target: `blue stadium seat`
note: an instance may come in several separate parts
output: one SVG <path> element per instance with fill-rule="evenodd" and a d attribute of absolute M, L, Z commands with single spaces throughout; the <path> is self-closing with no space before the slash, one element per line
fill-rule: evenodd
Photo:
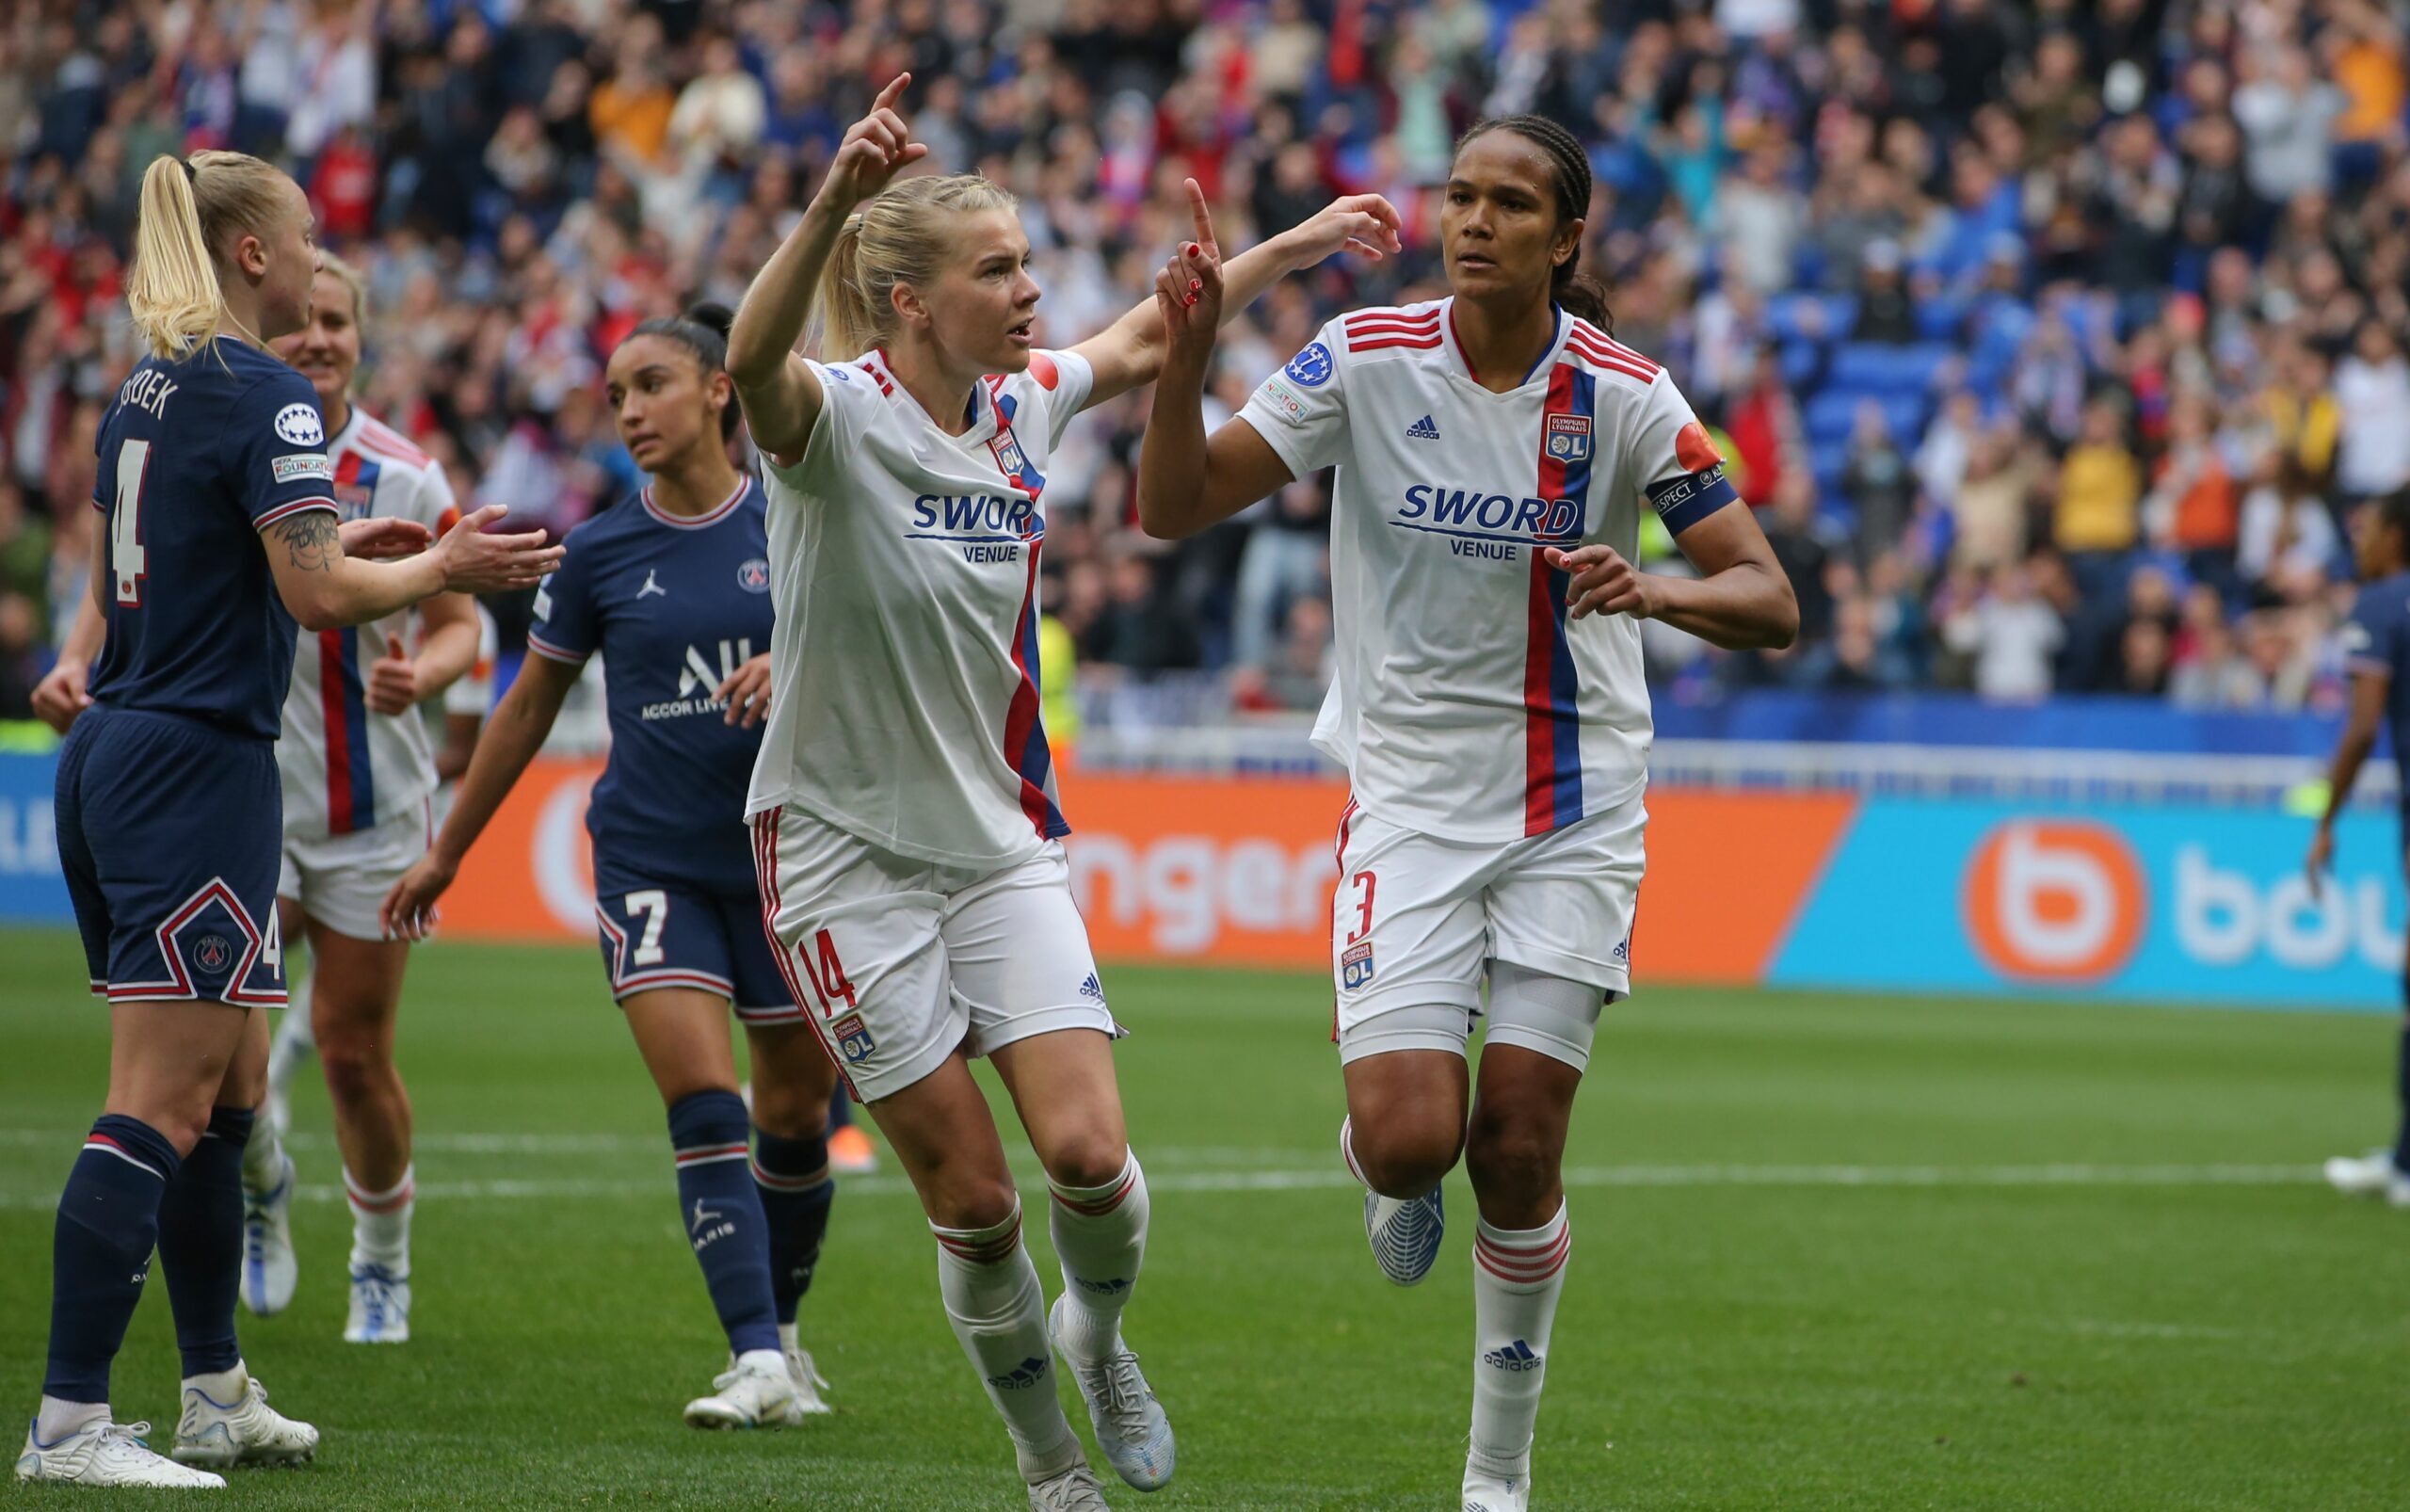
<path fill-rule="evenodd" d="M 1860 343 L 1845 344 L 1837 349 L 1829 380 L 1834 388 L 1860 391 L 1883 396 L 1925 394 L 1953 352 L 1948 345 L 1936 342 L 1903 346 Z"/>
<path fill-rule="evenodd" d="M 1822 295 L 1811 292 L 1796 292 L 1775 296 L 1768 304 L 1769 325 L 1779 339 L 1845 340 L 1856 318 L 1858 301 L 1853 294 Z M 1811 306 L 1821 310 L 1824 317 L 1822 330 L 1809 331 L 1802 322 L 1801 314 Z"/>

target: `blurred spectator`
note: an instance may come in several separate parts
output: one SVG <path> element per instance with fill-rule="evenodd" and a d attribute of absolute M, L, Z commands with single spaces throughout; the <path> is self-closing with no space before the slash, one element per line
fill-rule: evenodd
<path fill-rule="evenodd" d="M 2271 581 L 2280 573 L 2322 575 L 2337 563 L 2341 543 L 2330 513 L 2305 466 L 2289 455 L 2275 461 L 2273 477 L 2251 490 L 2242 501 L 2236 565 L 2240 581 L 2257 587 L 2263 602 L 2274 595 Z"/>
<path fill-rule="evenodd" d="M 2104 395 L 2085 405 L 2080 441 L 2069 449 L 2061 467 L 2052 531 L 2053 542 L 2075 562 L 2097 568 L 2113 563 L 2138 540 L 2143 477 L 2140 464 L 2126 440 L 2126 414 L 2117 400 Z M 2085 576 L 2086 566 L 2079 564 L 2078 576 Z"/>
<path fill-rule="evenodd" d="M 1856 523 L 1851 540 L 1860 565 L 1896 547 L 1906 528 L 1915 506 L 1917 484 L 1907 458 L 1899 449 L 1881 404 L 1869 400 L 1859 405 L 1848 457 L 1841 473 L 1841 491 L 1853 507 Z"/>
<path fill-rule="evenodd" d="M 1267 667 L 1276 628 L 1290 623 L 1292 607 L 1299 599 L 1326 593 L 1325 567 L 1329 531 L 1328 499 L 1319 481 L 1310 478 L 1292 482 L 1274 495 L 1251 526 L 1241 559 L 1232 620 L 1231 661 L 1239 668 Z"/>
<path fill-rule="evenodd" d="M 2383 321 L 2372 319 L 2361 323 L 2350 354 L 2336 368 L 2334 390 L 2338 414 L 2338 446 L 2335 482 L 2345 501 L 2373 499 L 2410 485 L 2410 362 L 2404 362 L 2402 337 Z"/>
<path fill-rule="evenodd" d="M 2051 690 L 2053 659 L 2065 635 L 2059 615 L 2035 595 L 2029 574 L 2021 564 L 1994 569 L 1986 590 L 1955 610 L 1943 625 L 1944 638 L 1953 651 L 1973 657 L 1973 686 L 1980 697 L 1994 702 L 2033 702 L 2045 698 Z"/>

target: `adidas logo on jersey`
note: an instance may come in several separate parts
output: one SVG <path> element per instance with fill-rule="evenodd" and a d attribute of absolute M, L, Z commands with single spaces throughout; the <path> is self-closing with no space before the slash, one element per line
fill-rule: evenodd
<path fill-rule="evenodd" d="M 1408 427 L 1405 433 L 1407 439 L 1437 440 L 1440 439 L 1440 434 L 1432 416 L 1427 414 Z"/>
<path fill-rule="evenodd" d="M 1032 1356 L 1009 1372 L 987 1377 L 988 1384 L 1001 1391 L 1020 1391 L 1035 1386 L 1047 1378 L 1048 1361 L 1044 1357 Z"/>
<path fill-rule="evenodd" d="M 1104 1002 L 1104 995 L 1100 979 L 1096 973 L 1090 972 L 1081 985 L 1079 990 L 1082 995 L 1101 1004 Z"/>
<path fill-rule="evenodd" d="M 1525 1341 L 1518 1339 L 1503 1348 L 1489 1351 L 1483 1356 L 1484 1363 L 1502 1370 L 1518 1373 L 1540 1369 L 1544 1364 L 1544 1358 L 1533 1352 Z"/>

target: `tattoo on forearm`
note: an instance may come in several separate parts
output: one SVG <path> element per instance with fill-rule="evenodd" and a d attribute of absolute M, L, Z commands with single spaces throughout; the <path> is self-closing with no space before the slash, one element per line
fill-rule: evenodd
<path fill-rule="evenodd" d="M 334 564 L 344 555 L 337 521 L 330 511 L 312 509 L 274 526 L 277 535 L 287 547 L 292 566 L 303 571 L 332 571 Z"/>

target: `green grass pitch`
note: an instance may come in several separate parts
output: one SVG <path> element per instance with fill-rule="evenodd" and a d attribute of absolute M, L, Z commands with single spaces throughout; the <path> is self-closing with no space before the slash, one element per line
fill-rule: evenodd
<path fill-rule="evenodd" d="M 1658 989 L 1612 1011 L 1574 1128 L 1570 1198 L 1577 1241 L 1540 1423 L 1535 1504 L 1546 1508 L 2380 1508 L 2410 1501 L 2410 1214 L 2337 1198 L 2315 1181 L 2318 1157 L 2366 1146 L 2388 1129 L 2392 1019 Z M 795 1432 L 714 1437 L 683 1428 L 678 1411 L 722 1363 L 721 1344 L 678 1222 L 660 1109 L 586 952 L 435 945 L 413 964 L 402 1043 L 421 1130 L 413 1343 L 383 1351 L 341 1344 L 346 1226 L 319 1086 L 298 1098 L 300 1299 L 285 1316 L 244 1322 L 247 1357 L 284 1407 L 325 1431 L 317 1466 L 239 1476 L 226 1504 L 286 1507 L 1013 1508 L 1022 1501 L 1004 1441 L 937 1307 L 931 1241 L 893 1169 L 841 1190 L 829 1248 L 804 1321 L 840 1411 Z M 1128 1326 L 1182 1439 L 1180 1481 L 1153 1499 L 1107 1486 L 1117 1508 L 1454 1508 L 1470 1390 L 1469 1191 L 1452 1182 L 1453 1232 L 1430 1282 L 1403 1293 L 1377 1279 L 1333 1146 L 1341 1103 L 1325 984 L 1308 976 L 1128 969 L 1108 972 L 1133 1134 L 1155 1193 L 1149 1266 Z M 43 1354 L 53 1197 L 104 1086 L 104 1024 L 68 936 L 13 932 L 0 938 L 0 1370 L 21 1413 L 33 1408 Z M 115 1377 L 118 1413 L 172 1429 L 176 1368 L 164 1295 L 153 1284 Z M 78 1502 L 9 1484 L 10 1505 Z M 1052 1292 L 1044 1223 L 1027 1229 Z"/>

